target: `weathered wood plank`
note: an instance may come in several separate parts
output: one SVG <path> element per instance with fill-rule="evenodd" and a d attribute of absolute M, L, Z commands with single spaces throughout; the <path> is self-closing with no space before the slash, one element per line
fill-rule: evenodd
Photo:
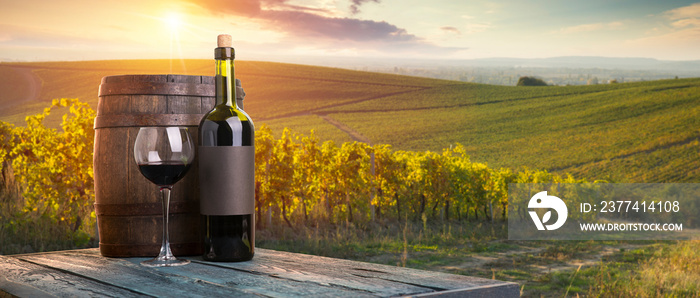
<path fill-rule="evenodd" d="M 467 288 L 419 294 L 406 297 L 418 298 L 423 297 L 448 298 L 474 298 L 497 297 L 519 297 L 520 288 L 517 284 L 509 285 L 499 285 L 495 284 L 493 285 L 483 286 L 475 288 Z"/>
<path fill-rule="evenodd" d="M 377 264 L 361 262 L 310 255 L 296 254 L 271 250 L 256 250 L 256 258 L 267 259 L 288 269 L 299 268 L 330 276 L 337 276 L 352 275 L 367 278 L 386 280 L 409 284 L 433 289 L 437 291 L 461 289 L 473 287 L 473 288 L 496 285 L 507 285 L 519 289 L 517 284 L 494 280 L 451 274 Z"/>
<path fill-rule="evenodd" d="M 116 279 L 107 273 L 97 273 L 92 270 L 85 270 L 84 267 L 105 267 L 115 266 L 114 262 L 119 259 L 106 259 L 112 261 L 104 262 L 104 258 L 97 254 L 80 251 L 69 251 L 60 253 L 28 255 L 19 257 L 30 262 L 35 262 L 62 269 L 82 276 L 89 271 L 91 276 L 98 278 L 103 278 L 107 277 L 111 284 L 121 287 L 130 287 L 134 284 L 148 282 L 142 275 L 135 276 L 133 268 L 137 268 L 138 273 L 149 272 L 155 276 L 163 275 L 173 279 L 177 279 L 177 286 L 184 291 L 200 294 L 199 289 L 192 286 L 196 284 L 208 285 L 208 287 L 216 287 L 237 295 L 236 291 L 243 291 L 249 294 L 254 294 L 271 297 L 308 296 L 326 297 L 330 296 L 339 297 L 356 297 L 375 296 L 367 293 L 331 286 L 310 286 L 306 283 L 247 272 L 243 272 L 212 265 L 212 263 L 193 263 L 188 266 L 164 268 L 150 268 L 142 267 L 139 263 L 147 258 L 132 258 L 120 260 L 131 263 L 123 268 L 113 268 L 109 270 L 133 277 L 131 278 Z M 161 295 L 143 289 L 135 288 L 135 290 L 149 294 Z"/>
<path fill-rule="evenodd" d="M 340 279 L 348 279 L 361 278 L 375 285 L 388 282 L 388 287 L 401 288 L 397 285 L 408 285 L 420 288 L 421 292 L 397 293 L 391 293 L 391 296 L 398 295 L 407 295 L 419 297 L 437 296 L 442 297 L 518 297 L 520 288 L 519 284 L 486 279 L 406 268 L 314 256 L 288 253 L 269 250 L 258 250 L 263 253 L 256 253 L 256 257 L 262 260 L 269 259 L 270 263 L 275 263 L 286 270 L 312 271 L 316 274 L 323 276 L 327 279 L 333 277 Z M 375 293 L 383 296 L 387 293 L 377 292 Z"/>
<path fill-rule="evenodd" d="M 161 297 L 188 297 L 192 295 L 214 297 L 235 295 L 237 297 L 257 297 L 257 295 L 231 286 L 210 283 L 205 281 L 167 272 L 159 268 L 150 268 L 122 259 L 100 257 L 99 254 L 85 254 L 78 251 L 67 251 L 51 253 L 23 255 L 16 257 L 20 260 L 66 272 L 66 273 L 84 278 L 98 280 L 114 287 L 128 289 L 139 294 Z M 137 258 L 142 261 L 147 258 Z"/>
<path fill-rule="evenodd" d="M 18 264 L 33 266 L 35 272 L 50 270 L 61 280 L 71 280 L 63 284 L 80 284 L 81 289 L 98 282 L 94 289 L 103 289 L 127 291 L 128 295 L 171 296 L 189 296 L 193 295 L 212 296 L 256 296 L 279 297 L 297 296 L 334 297 L 412 296 L 417 297 L 437 296 L 442 297 L 519 297 L 519 285 L 512 283 L 384 265 L 261 249 L 256 249 L 256 256 L 252 261 L 237 263 L 216 263 L 202 261 L 201 257 L 187 257 L 193 262 L 189 265 L 178 267 L 154 268 L 143 267 L 138 263 L 147 258 L 133 258 L 119 259 L 102 257 L 97 249 L 79 250 L 0 257 L 0 273 L 9 270 Z M 72 296 L 84 296 L 83 290 L 71 292 L 57 286 L 38 286 L 31 280 L 13 278 L 4 280 L 0 276 L 0 288 L 11 294 L 22 296 L 31 296 L 35 294 L 60 292 Z M 89 296 L 101 296 L 100 292 L 89 292 Z"/>
<path fill-rule="evenodd" d="M 291 296 L 312 297 L 377 297 L 369 293 L 332 285 L 320 285 L 288 279 L 281 277 L 261 274 L 254 272 L 239 271 L 224 267 L 213 265 L 208 262 L 201 263 L 193 262 L 191 264 L 181 267 L 162 268 L 161 271 L 173 274 L 186 276 L 193 279 L 198 279 L 213 284 L 233 287 L 263 296 L 272 297 L 287 297 Z"/>
<path fill-rule="evenodd" d="M 377 296 L 396 296 L 430 292 L 432 289 L 424 287 L 378 279 L 367 278 L 344 272 L 334 272 L 335 274 L 326 274 L 317 270 L 319 266 L 326 266 L 323 264 L 317 264 L 314 266 L 305 267 L 301 265 L 288 266 L 288 262 L 282 262 L 264 257 L 266 250 L 260 249 L 256 249 L 256 256 L 250 262 L 230 263 L 219 263 L 201 262 L 221 267 L 234 269 L 238 271 L 249 272 L 250 274 L 263 275 L 305 283 L 310 287 L 332 287 L 350 289 L 359 293 L 365 293 Z M 193 262 L 199 262 L 200 258 L 192 258 Z M 298 257 L 289 255 L 292 260 Z"/>
<path fill-rule="evenodd" d="M 93 297 L 98 296 L 121 297 L 139 297 L 144 296 L 137 293 L 117 287 L 112 286 L 93 280 L 84 278 L 66 273 L 62 271 L 22 261 L 12 257 L 0 256 L 0 297 L 6 297 L 2 294 L 7 294 L 20 297 Z"/>

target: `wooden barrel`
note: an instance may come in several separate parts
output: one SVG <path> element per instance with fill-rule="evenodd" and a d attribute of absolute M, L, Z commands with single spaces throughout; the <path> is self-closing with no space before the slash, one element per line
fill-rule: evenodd
<path fill-rule="evenodd" d="M 198 141 L 198 124 L 204 114 L 213 108 L 215 91 L 214 78 L 207 76 L 163 75 L 122 75 L 104 77 L 100 85 L 98 106 L 95 121 L 94 176 L 95 182 L 96 210 L 101 255 L 110 257 L 157 256 L 161 245 L 162 227 L 162 213 L 160 193 L 157 186 L 146 179 L 139 171 L 133 155 L 133 146 L 140 126 L 167 126 L 174 125 L 188 127 L 195 143 Z M 186 176 L 175 185 L 171 194 L 170 211 L 170 239 L 172 252 L 176 255 L 197 255 L 202 253 L 199 202 L 197 158 Z"/>

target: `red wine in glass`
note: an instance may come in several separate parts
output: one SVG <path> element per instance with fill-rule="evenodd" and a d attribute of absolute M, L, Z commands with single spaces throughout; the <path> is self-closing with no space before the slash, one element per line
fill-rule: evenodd
<path fill-rule="evenodd" d="M 146 163 L 138 165 L 141 173 L 150 181 L 159 186 L 173 185 L 181 179 L 187 172 L 189 168 L 189 164 L 185 164 L 181 162 L 155 162 L 153 163 Z"/>
<path fill-rule="evenodd" d="M 162 196 L 163 218 L 163 230 L 162 243 L 159 255 L 153 259 L 141 262 L 142 265 L 151 267 L 176 266 L 188 264 L 189 260 L 176 258 L 172 253 L 170 248 L 168 224 L 169 220 L 169 210 L 170 192 L 174 184 L 185 176 L 194 158 L 195 150 L 187 127 L 141 127 L 135 141 L 134 148 L 134 157 L 142 175 L 157 186 L 160 190 Z"/>

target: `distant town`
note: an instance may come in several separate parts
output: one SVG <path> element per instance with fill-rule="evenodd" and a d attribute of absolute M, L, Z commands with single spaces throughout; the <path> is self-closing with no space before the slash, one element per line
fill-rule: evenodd
<path fill-rule="evenodd" d="M 397 74 L 487 84 L 515 86 L 521 76 L 539 77 L 549 85 L 563 86 L 568 85 L 584 85 L 618 83 L 680 78 L 700 77 L 700 61 L 666 61 L 644 58 L 575 57 L 561 57 L 536 59 L 496 58 L 465 60 L 422 60 L 351 58 L 343 57 L 329 58 L 309 57 L 287 62 L 344 68 L 355 70 Z"/>

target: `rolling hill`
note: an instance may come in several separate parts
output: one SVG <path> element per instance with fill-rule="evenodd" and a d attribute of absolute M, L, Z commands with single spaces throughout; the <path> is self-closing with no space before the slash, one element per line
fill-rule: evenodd
<path fill-rule="evenodd" d="M 683 79 L 603 85 L 557 87 L 512 87 L 477 84 L 329 68 L 268 62 L 236 61 L 237 77 L 241 79 L 246 93 L 245 107 L 258 126 L 264 123 L 279 132 L 284 126 L 306 135 L 312 128 L 320 138 L 342 142 L 356 140 L 376 144 L 385 143 L 401 150 L 441 150 L 457 143 L 465 145 L 474 161 L 487 162 L 490 166 L 512 168 L 527 167 L 568 173 L 591 180 L 601 179 L 620 182 L 700 182 L 700 79 Z M 96 107 L 98 86 L 103 75 L 170 73 L 210 76 L 213 72 L 213 60 L 173 61 L 172 66 L 168 60 L 117 60 L 112 61 L 13 63 L 0 63 L 0 120 L 22 126 L 25 116 L 41 112 L 53 98 L 76 97 Z M 56 126 L 61 115 L 53 115 L 48 121 Z"/>

